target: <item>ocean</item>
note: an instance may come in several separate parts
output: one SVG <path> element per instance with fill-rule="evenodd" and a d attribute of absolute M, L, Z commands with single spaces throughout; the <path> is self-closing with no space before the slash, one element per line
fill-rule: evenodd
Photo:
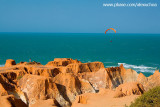
<path fill-rule="evenodd" d="M 160 34 L 117 34 L 119 33 L 113 34 L 93 33 L 0 33 L 0 66 L 4 66 L 6 59 L 14 59 L 18 63 L 21 61 L 27 61 L 31 58 L 32 61 L 36 61 L 42 64 L 46 64 L 48 61 L 52 61 L 56 58 L 70 58 L 77 59 L 82 62 L 91 62 L 98 61 L 103 62 L 105 67 L 114 67 L 123 64 L 125 68 L 131 68 L 139 73 L 142 72 L 145 76 L 149 76 L 153 74 L 155 70 L 160 68 Z"/>

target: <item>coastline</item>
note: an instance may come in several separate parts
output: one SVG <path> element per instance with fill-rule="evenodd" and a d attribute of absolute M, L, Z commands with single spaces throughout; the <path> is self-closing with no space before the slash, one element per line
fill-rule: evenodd
<path fill-rule="evenodd" d="M 35 107 L 43 102 L 46 104 L 51 104 L 57 106 L 64 106 L 62 107 L 70 106 L 74 107 L 81 106 L 83 107 L 83 104 L 89 104 L 93 105 L 95 100 L 99 100 L 101 98 L 108 98 L 108 102 L 104 101 L 100 104 L 104 105 L 109 104 L 109 106 L 117 105 L 121 106 L 128 105 L 133 101 L 140 96 L 146 91 L 160 85 L 159 80 L 156 79 L 160 77 L 160 70 L 156 70 L 152 76 L 146 77 L 141 73 L 139 74 L 135 71 L 131 69 L 125 69 L 122 63 L 119 67 L 114 67 L 106 68 L 102 62 L 95 62 L 83 63 L 75 59 L 67 58 L 55 58 L 54 61 L 51 61 L 44 65 L 34 61 L 32 62 L 21 62 L 16 64 L 15 60 L 10 59 L 6 60 L 5 66 L 0 68 L 0 81 L 1 89 L 3 89 L 2 95 L 10 97 L 11 94 L 15 99 L 19 99 L 22 105 L 27 106 Z M 119 105 L 118 101 L 124 101 Z M 6 97 L 2 97 L 4 101 Z M 51 101 L 48 99 L 52 99 Z"/>
<path fill-rule="evenodd" d="M 107 34 L 107 35 L 99 33 L 97 34 L 83 34 L 57 33 L 49 33 L 51 34 L 45 33 L 18 33 L 19 34 L 13 33 L 8 33 L 4 35 L 0 34 L 1 37 L 0 42 L 1 43 L 0 47 L 1 51 L 0 56 L 0 65 L 5 64 L 5 59 L 13 59 L 17 62 L 24 61 L 29 61 L 29 58 L 36 61 L 40 62 L 44 65 L 55 58 L 61 58 L 66 57 L 70 58 L 77 59 L 84 63 L 98 61 L 103 62 L 105 66 L 119 66 L 118 63 L 124 63 L 125 68 L 131 68 L 139 73 L 142 72 L 146 72 L 144 76 L 148 76 L 152 75 L 155 70 L 160 68 L 160 58 L 159 54 L 160 46 L 160 38 L 159 34 L 155 35 L 155 34 L 115 34 L 117 35 L 111 34 Z M 113 41 L 112 43 L 108 42 L 112 39 Z M 104 63 L 106 62 L 112 62 L 110 63 Z"/>

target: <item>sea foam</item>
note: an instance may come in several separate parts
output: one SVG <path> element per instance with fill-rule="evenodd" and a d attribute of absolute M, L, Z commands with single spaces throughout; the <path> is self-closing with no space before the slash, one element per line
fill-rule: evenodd
<path fill-rule="evenodd" d="M 0 66 L 0 67 L 4 67 L 6 65 L 3 64 L 1 65 Z"/>
<path fill-rule="evenodd" d="M 138 65 L 134 65 L 123 63 L 118 63 L 118 65 L 124 64 L 123 65 L 124 67 L 128 69 L 130 68 L 138 72 L 149 72 L 154 73 L 154 71 L 158 68 L 156 67 L 150 67 L 142 65 L 136 66 Z"/>

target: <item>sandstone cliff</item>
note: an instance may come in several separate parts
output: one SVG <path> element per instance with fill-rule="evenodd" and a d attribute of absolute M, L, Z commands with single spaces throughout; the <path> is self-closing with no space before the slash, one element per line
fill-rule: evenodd
<path fill-rule="evenodd" d="M 34 107 L 57 106 L 68 107 L 73 106 L 84 106 L 83 104 L 90 106 L 97 105 L 108 104 L 108 107 L 115 105 L 118 106 L 117 102 L 122 101 L 123 103 L 119 105 L 122 106 L 128 104 L 144 92 L 156 86 L 160 86 L 160 81 L 159 83 L 160 75 L 159 71 L 156 71 L 153 75 L 149 77 L 145 77 L 142 73 L 139 74 L 135 71 L 131 69 L 125 69 L 122 64 L 118 67 L 105 68 L 102 62 L 98 62 L 82 63 L 80 61 L 69 58 L 55 58 L 54 61 L 50 61 L 45 66 L 37 62 L 21 62 L 17 64 L 13 59 L 6 60 L 6 63 L 4 67 L 0 67 L 0 97 L 5 103 L 4 104 L 0 103 L 0 106 L 6 104 L 6 107 L 12 106 L 16 107 L 27 106 Z M 104 100 L 100 101 L 103 97 Z M 108 102 L 105 101 L 108 100 Z"/>

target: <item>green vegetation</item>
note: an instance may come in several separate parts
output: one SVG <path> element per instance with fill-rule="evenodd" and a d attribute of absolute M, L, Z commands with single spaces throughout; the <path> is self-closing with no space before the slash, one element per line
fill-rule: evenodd
<path fill-rule="evenodd" d="M 24 76 L 19 76 L 18 75 L 17 80 L 19 80 Z"/>
<path fill-rule="evenodd" d="M 143 95 L 136 99 L 130 106 L 131 107 L 160 107 L 160 86 L 159 86 L 157 87 L 156 87 L 152 89 L 151 89 L 143 94 Z"/>

